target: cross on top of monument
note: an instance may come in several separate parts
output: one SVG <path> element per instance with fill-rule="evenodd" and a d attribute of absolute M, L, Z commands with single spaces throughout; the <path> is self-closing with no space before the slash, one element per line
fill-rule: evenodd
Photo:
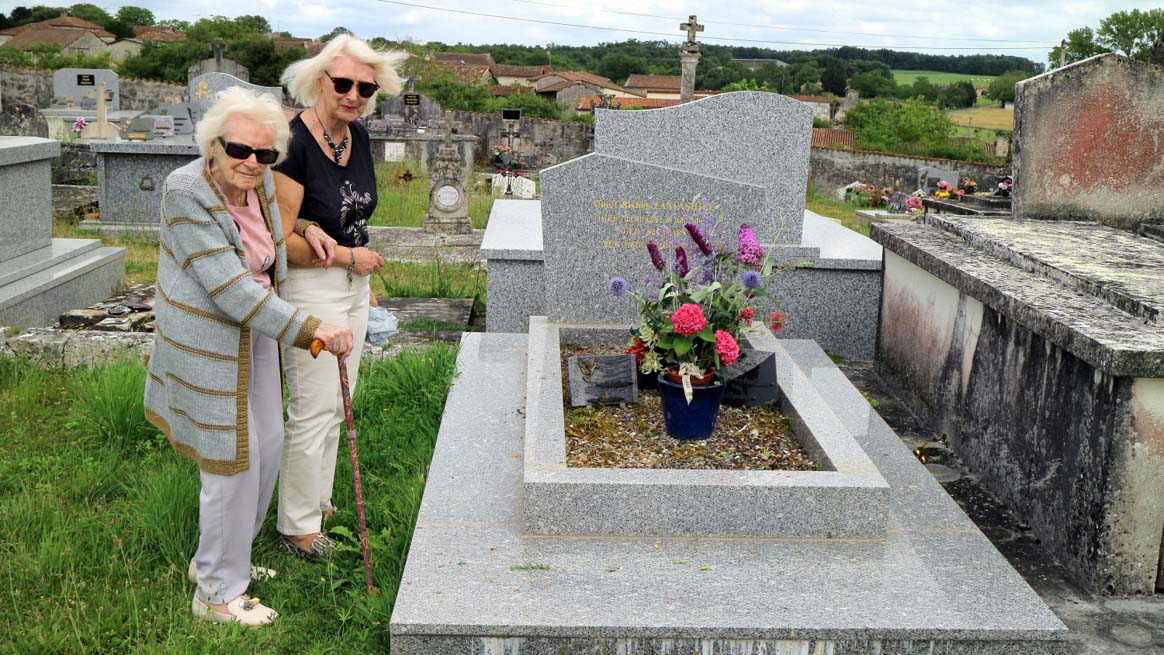
<path fill-rule="evenodd" d="M 704 26 L 697 23 L 697 19 L 696 15 L 689 15 L 689 21 L 680 25 L 681 29 L 686 30 L 687 34 L 687 43 L 695 43 L 696 37 L 696 33 L 704 31 Z"/>
<path fill-rule="evenodd" d="M 414 71 L 410 71 L 408 77 L 406 81 L 406 91 L 410 93 L 414 92 L 414 87 L 416 81 L 423 78 L 417 76 Z"/>
<path fill-rule="evenodd" d="M 223 58 L 223 54 L 226 49 L 226 42 L 220 38 L 215 38 L 211 45 L 211 50 L 217 63 L 221 64 Z"/>

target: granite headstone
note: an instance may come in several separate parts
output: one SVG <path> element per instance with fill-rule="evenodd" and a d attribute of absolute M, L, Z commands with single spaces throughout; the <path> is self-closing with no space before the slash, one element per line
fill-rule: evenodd
<path fill-rule="evenodd" d="M 410 92 L 404 92 L 385 100 L 380 107 L 380 115 L 386 118 L 392 116 L 400 117 L 403 124 L 410 127 L 422 127 L 435 125 L 441 121 L 443 113 L 442 109 L 437 102 L 420 93 Z"/>
<path fill-rule="evenodd" d="M 956 187 L 959 183 L 960 175 L 958 171 L 944 169 L 934 166 L 918 168 L 918 188 L 928 192 L 937 188 L 938 184 L 943 181 L 951 183 Z"/>
<path fill-rule="evenodd" d="M 149 113 L 156 116 L 169 116 L 173 117 L 174 134 L 189 134 L 193 133 L 194 129 L 192 112 L 190 104 L 183 102 L 179 103 L 164 103 L 157 106 Z"/>
<path fill-rule="evenodd" d="M 197 122 L 214 103 L 216 95 L 220 91 L 233 86 L 238 86 L 274 96 L 281 104 L 283 100 L 283 93 L 281 87 L 268 87 L 255 85 L 225 73 L 211 72 L 189 79 L 189 95 L 190 105 L 193 121 Z"/>
<path fill-rule="evenodd" d="M 806 104 L 780 94 L 760 92 L 734 92 L 714 95 L 688 103 L 663 109 L 642 111 L 596 110 L 594 145 L 595 153 L 706 176 L 750 184 L 764 189 L 768 214 L 762 223 L 753 224 L 762 243 L 801 244 L 802 228 L 812 128 L 812 111 Z"/>
<path fill-rule="evenodd" d="M 103 69 L 62 68 L 53 73 L 53 93 L 55 101 L 63 101 L 65 107 L 71 101 L 73 107 L 96 109 L 96 95 L 98 83 L 104 83 L 107 111 L 120 111 L 120 90 L 118 74 L 111 70 Z"/>

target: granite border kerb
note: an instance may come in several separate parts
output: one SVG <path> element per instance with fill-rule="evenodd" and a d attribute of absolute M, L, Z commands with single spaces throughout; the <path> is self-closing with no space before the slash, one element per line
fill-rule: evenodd
<path fill-rule="evenodd" d="M 127 141 L 121 140 L 99 141 L 91 141 L 89 145 L 92 152 L 99 154 L 163 155 L 190 155 L 196 157 L 200 156 L 199 146 L 191 141 L 172 141 L 161 139 L 148 141 Z"/>
<path fill-rule="evenodd" d="M 883 538 L 887 526 L 888 483 L 821 397 L 812 397 L 812 387 L 805 380 L 785 381 L 783 405 L 803 445 L 826 471 L 794 471 L 627 469 L 572 468 L 566 465 L 565 425 L 560 364 L 560 341 L 563 331 L 578 332 L 578 325 L 549 323 L 545 317 L 531 317 L 528 341 L 523 482 L 527 534 L 724 535 L 830 538 Z M 787 512 L 792 506 L 813 507 L 813 512 Z M 751 336 L 764 344 L 764 327 Z M 846 512 L 843 507 L 860 508 L 855 512 Z M 793 377 L 804 378 L 802 373 L 794 370 Z M 753 508 L 748 512 L 737 511 L 742 507 Z"/>
<path fill-rule="evenodd" d="M 930 226 L 914 224 L 873 224 L 871 231 L 872 237 L 890 251 L 957 289 L 971 296 L 1105 373 L 1117 377 L 1164 377 L 1164 331 L 1099 299 L 1065 287 L 1047 278 L 1022 270 L 973 248 L 959 237 Z"/>
<path fill-rule="evenodd" d="M 498 199 L 494 202 L 480 247 L 480 256 L 484 259 L 544 261 L 544 252 L 540 200 L 522 200 Z"/>
<path fill-rule="evenodd" d="M 59 156 L 61 148 L 58 141 L 36 137 L 14 136 L 0 136 L 0 167 L 5 167 L 51 159 Z"/>

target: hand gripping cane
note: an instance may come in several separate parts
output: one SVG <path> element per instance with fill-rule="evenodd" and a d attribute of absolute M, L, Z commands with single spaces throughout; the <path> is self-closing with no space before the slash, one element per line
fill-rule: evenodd
<path fill-rule="evenodd" d="M 375 593 L 373 585 L 372 571 L 366 523 L 365 511 L 357 452 L 356 435 L 349 386 L 346 362 L 342 359 L 337 358 L 342 397 L 344 408 L 347 438 L 353 473 L 353 480 L 360 533 L 360 539 L 364 564 L 367 589 L 370 594 Z M 310 353 L 315 359 L 325 347 L 324 341 L 314 338 L 310 345 Z"/>

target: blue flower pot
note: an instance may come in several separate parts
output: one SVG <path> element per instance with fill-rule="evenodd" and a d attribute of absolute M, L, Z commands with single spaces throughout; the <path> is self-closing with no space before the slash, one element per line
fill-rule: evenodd
<path fill-rule="evenodd" d="M 658 390 L 661 396 L 666 428 L 671 437 L 684 440 L 700 440 L 710 438 L 714 429 L 724 389 L 720 375 L 715 373 L 715 382 L 707 385 L 693 385 L 693 395 L 691 404 L 687 403 L 682 384 L 668 380 L 665 373 L 660 373 L 657 378 Z"/>

